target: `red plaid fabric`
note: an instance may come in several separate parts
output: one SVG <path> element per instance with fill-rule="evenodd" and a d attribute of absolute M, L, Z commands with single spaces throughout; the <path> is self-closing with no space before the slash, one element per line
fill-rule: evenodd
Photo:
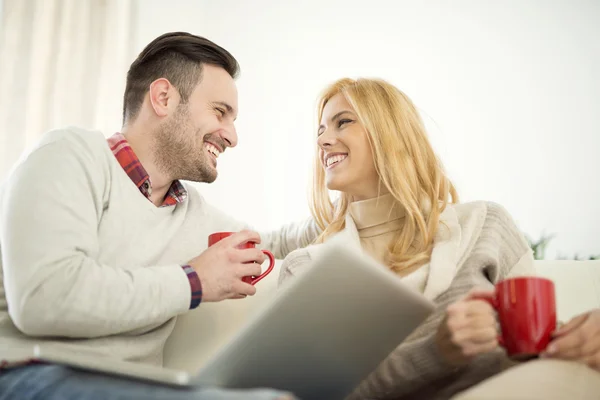
<path fill-rule="evenodd" d="M 149 176 L 124 136 L 119 132 L 107 139 L 108 144 L 117 160 L 126 173 L 144 196 L 149 199 L 152 192 L 152 188 Z M 197 274 L 192 267 L 188 265 L 182 266 L 188 278 L 191 290 L 191 298 L 190 309 L 194 309 L 201 303 L 202 297 L 202 287 L 201 282 Z M 174 181 L 170 187 L 160 207 L 173 206 L 184 201 L 187 197 L 187 191 L 179 181 Z"/>
<path fill-rule="evenodd" d="M 124 170 L 143 195 L 149 199 L 152 192 L 152 186 L 148 175 L 146 171 L 125 138 L 121 133 L 116 133 L 107 140 L 109 145 L 113 153 Z M 170 187 L 160 207 L 172 206 L 184 201 L 187 197 L 187 191 L 179 181 L 174 181 Z"/>

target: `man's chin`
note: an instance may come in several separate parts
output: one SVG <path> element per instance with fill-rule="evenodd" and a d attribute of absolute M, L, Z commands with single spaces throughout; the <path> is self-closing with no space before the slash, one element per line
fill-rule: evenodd
<path fill-rule="evenodd" d="M 213 183 L 217 178 L 218 174 L 216 173 L 214 173 L 214 174 L 206 178 L 203 182 L 208 183 Z"/>
<path fill-rule="evenodd" d="M 183 180 L 200 183 L 213 183 L 216 179 L 218 175 L 217 170 L 210 171 L 212 172 L 203 171 L 203 173 L 199 174 L 190 174 L 190 176 L 182 179 Z"/>

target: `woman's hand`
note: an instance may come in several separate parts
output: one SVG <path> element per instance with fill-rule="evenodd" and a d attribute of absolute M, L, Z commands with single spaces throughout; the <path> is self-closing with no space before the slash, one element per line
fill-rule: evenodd
<path fill-rule="evenodd" d="M 577 316 L 556 331 L 553 339 L 542 356 L 543 357 L 577 361 L 583 363 L 600 372 L 600 308 L 587 313 Z"/>
<path fill-rule="evenodd" d="M 446 361 L 455 366 L 465 365 L 477 355 L 489 352 L 497 348 L 498 344 L 497 338 L 498 332 L 494 309 L 485 301 L 479 298 L 484 297 L 490 297 L 494 291 L 472 290 L 462 299 L 448 306 L 446 316 L 438 328 L 436 340 L 439 349 Z"/>

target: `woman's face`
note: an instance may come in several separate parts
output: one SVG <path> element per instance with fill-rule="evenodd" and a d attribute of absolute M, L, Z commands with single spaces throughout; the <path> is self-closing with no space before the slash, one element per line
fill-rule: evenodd
<path fill-rule="evenodd" d="M 337 94 L 328 101 L 324 108 L 318 131 L 319 158 L 325 171 L 327 188 L 347 193 L 353 197 L 355 201 L 373 198 L 386 191 L 384 187 L 379 188 L 379 177 L 375 169 L 371 148 L 368 139 L 366 130 L 359 121 L 353 109 L 342 94 Z"/>

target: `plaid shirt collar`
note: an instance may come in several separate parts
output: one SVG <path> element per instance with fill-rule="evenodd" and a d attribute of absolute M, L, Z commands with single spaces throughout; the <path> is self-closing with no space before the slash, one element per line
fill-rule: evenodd
<path fill-rule="evenodd" d="M 117 160 L 126 173 L 144 196 L 149 199 L 152 192 L 152 186 L 148 174 L 126 139 L 121 133 L 117 132 L 107 140 L 108 144 Z M 187 191 L 177 179 L 171 185 L 160 207 L 172 206 L 182 202 L 187 198 Z"/>

